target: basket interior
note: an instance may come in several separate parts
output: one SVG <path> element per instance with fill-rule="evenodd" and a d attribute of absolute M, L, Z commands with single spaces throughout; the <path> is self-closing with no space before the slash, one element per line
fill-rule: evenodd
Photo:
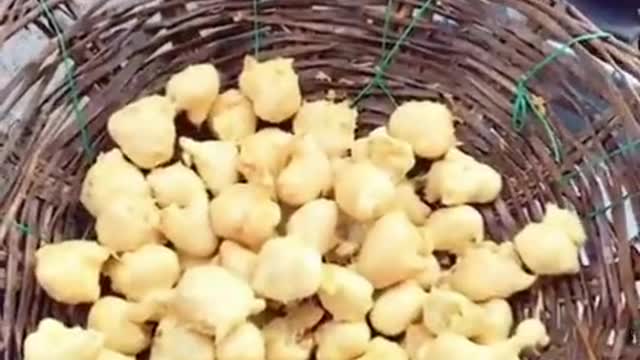
<path fill-rule="evenodd" d="M 541 359 L 632 359 L 640 355 L 634 325 L 639 319 L 636 260 L 639 255 L 631 240 L 636 237 L 640 205 L 635 195 L 640 189 L 639 158 L 635 156 L 640 108 L 633 78 L 640 77 L 638 52 L 610 38 L 577 44 L 543 69 L 527 85 L 545 112 L 563 157 L 557 162 L 549 135 L 542 123 L 530 116 L 521 132 L 512 128 L 513 100 L 518 80 L 562 42 L 597 29 L 573 9 L 552 0 L 444 0 L 417 21 L 412 33 L 403 40 L 383 76 L 393 100 L 377 85 L 358 103 L 360 136 L 385 122 L 397 103 L 413 99 L 434 99 L 450 104 L 460 122 L 456 130 L 464 150 L 499 170 L 506 180 L 503 192 L 497 203 L 480 208 L 487 222 L 488 237 L 507 242 L 527 222 L 540 219 L 547 201 L 576 209 L 583 219 L 590 238 L 582 254 L 583 270 L 579 276 L 541 279 L 532 290 L 517 296 L 512 302 L 518 318 L 535 315 L 544 319 L 553 340 Z M 53 316 L 77 323 L 86 309 L 64 307 L 49 301 L 33 280 L 33 255 L 39 244 L 91 236 L 92 221 L 77 200 L 82 179 L 91 160 L 84 148 L 79 120 L 86 119 L 86 133 L 97 152 L 113 146 L 106 134 L 106 120 L 113 111 L 144 94 L 161 92 L 169 75 L 194 62 L 212 62 L 221 72 L 224 87 L 234 86 L 244 56 L 257 50 L 261 59 L 277 56 L 294 57 L 306 99 L 323 98 L 329 91 L 338 99 L 351 99 L 374 80 L 382 59 L 395 46 L 422 2 L 406 0 L 261 0 L 257 18 L 253 2 L 214 0 L 170 1 L 137 0 L 114 6 L 109 1 L 99 2 L 66 31 L 84 118 L 74 110 L 71 91 L 64 78 L 65 63 L 54 41 L 0 92 L 0 115 L 21 107 L 20 119 L 0 145 L 0 173 L 8 178 L 0 192 L 3 221 L 0 231 L 0 276 L 2 329 L 0 351 L 6 359 L 21 359 L 21 341 L 41 317 Z"/>

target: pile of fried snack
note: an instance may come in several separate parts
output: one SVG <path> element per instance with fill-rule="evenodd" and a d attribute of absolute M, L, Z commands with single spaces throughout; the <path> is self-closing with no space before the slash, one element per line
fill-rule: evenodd
<path fill-rule="evenodd" d="M 236 88 L 221 92 L 218 70 L 211 64 L 192 65 L 171 77 L 163 94 L 143 97 L 115 112 L 108 121 L 108 133 L 118 147 L 101 154 L 87 172 L 79 199 L 95 219 L 96 240 L 70 240 L 42 246 L 37 252 L 35 273 L 39 284 L 50 297 L 63 304 L 91 304 L 86 327 L 72 327 L 52 318 L 44 319 L 24 343 L 25 360 L 130 360 L 143 357 L 158 360 L 518 360 L 525 350 L 534 351 L 550 343 L 543 323 L 534 317 L 515 323 L 508 297 L 531 287 L 539 276 L 578 273 L 580 248 L 587 238 L 576 213 L 548 203 L 543 221 L 529 224 L 513 238 L 499 244 L 486 238 L 483 217 L 473 205 L 493 203 L 502 189 L 501 174 L 458 149 L 454 118 L 446 105 L 430 101 L 410 101 L 398 106 L 385 125 L 356 140 L 357 110 L 348 103 L 330 100 L 304 101 L 292 59 L 278 58 L 260 62 L 247 56 Z M 177 135 L 176 121 L 186 121 L 211 138 L 203 141 Z M 406 176 L 420 158 L 431 164 L 418 179 Z"/>

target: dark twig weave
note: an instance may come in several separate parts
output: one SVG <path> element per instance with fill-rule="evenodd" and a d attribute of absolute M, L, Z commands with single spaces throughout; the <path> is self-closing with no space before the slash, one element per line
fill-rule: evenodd
<path fill-rule="evenodd" d="M 451 103 L 461 123 L 457 131 L 465 150 L 495 167 L 505 176 L 505 189 L 496 204 L 482 208 L 491 238 L 507 241 L 527 222 L 541 217 L 545 201 L 573 207 L 584 217 L 589 236 L 580 276 L 543 279 L 532 289 L 512 301 L 518 317 L 539 315 L 549 327 L 552 343 L 541 359 L 638 359 L 640 352 L 635 325 L 640 319 L 635 281 L 640 272 L 639 254 L 628 239 L 627 219 L 640 219 L 640 197 L 626 195 L 640 192 L 640 161 L 634 149 L 618 149 L 640 138 L 640 100 L 621 72 L 640 78 L 640 60 L 635 50 L 612 39 L 596 39 L 573 46 L 574 56 L 559 57 L 527 84 L 529 92 L 539 99 L 563 149 L 562 162 L 555 162 L 545 130 L 534 120 L 518 133 L 511 128 L 512 103 L 519 78 L 554 50 L 547 40 L 564 43 L 579 35 L 599 31 L 580 14 L 554 0 L 440 0 L 435 11 L 420 21 L 385 71 L 384 82 L 397 101 L 412 99 L 437 99 Z M 0 353 L 5 360 L 21 360 L 21 342 L 41 317 L 54 316 L 72 322 L 81 322 L 84 309 L 53 304 L 36 285 L 33 276 L 34 251 L 40 244 L 91 235 L 92 221 L 78 203 L 80 182 L 88 166 L 64 77 L 55 73 L 64 67 L 55 41 L 0 91 L 0 119 L 20 101 L 28 104 L 18 123 L 0 145 L 0 174 L 9 179 L 0 191 L 0 320 Z M 77 85 L 87 118 L 87 132 L 97 150 L 111 146 L 104 127 L 110 113 L 143 94 L 160 91 L 170 74 L 193 62 L 211 61 L 220 69 L 226 86 L 234 82 L 246 53 L 253 53 L 254 29 L 253 2 L 244 0 L 132 0 L 117 8 L 109 8 L 110 1 L 100 1 L 67 30 L 68 50 L 75 64 Z M 320 97 L 332 89 L 338 98 L 353 98 L 370 82 L 381 57 L 386 0 L 262 0 L 259 13 L 261 56 L 293 56 L 307 97 Z M 383 123 L 394 107 L 380 87 L 358 102 L 360 113 L 359 135 Z M 422 2 L 415 0 L 397 0 L 385 44 L 394 44 Z M 629 206 L 615 200 L 627 196 Z M 609 210 L 607 197 L 617 204 Z"/>

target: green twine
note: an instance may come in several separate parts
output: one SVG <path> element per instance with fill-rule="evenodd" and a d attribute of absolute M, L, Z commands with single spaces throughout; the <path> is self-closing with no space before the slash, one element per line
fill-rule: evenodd
<path fill-rule="evenodd" d="M 609 205 L 599 208 L 586 215 L 590 218 L 594 218 L 603 214 L 604 214 L 615 207 L 616 207 L 625 203 L 626 201 L 636 197 L 640 196 L 640 192 L 636 192 L 636 193 L 627 194 L 623 196 L 618 200 L 609 204 Z"/>
<path fill-rule="evenodd" d="M 254 34 L 253 38 L 254 42 L 253 46 L 254 52 L 254 56 L 257 58 L 259 55 L 261 44 L 261 36 L 259 26 L 260 28 L 259 17 L 258 19 L 259 13 L 259 6 L 260 0 L 253 0 L 253 7 L 254 19 L 253 24 L 254 30 Z"/>
<path fill-rule="evenodd" d="M 432 9 L 431 4 L 434 0 L 426 0 L 415 14 L 407 27 L 391 49 L 384 55 L 382 61 L 376 66 L 374 78 L 369 83 L 355 98 L 352 103 L 353 107 L 363 98 L 369 94 L 375 86 L 380 87 L 396 106 L 397 103 L 386 85 L 383 77 L 386 70 L 401 47 L 406 41 L 419 20 L 424 17 L 428 10 Z M 390 15 L 392 11 L 391 6 L 387 6 L 385 18 L 386 18 L 385 22 L 386 24 L 383 36 L 383 45 L 386 49 L 386 40 L 390 22 Z M 393 3 L 389 0 L 389 4 Z"/>
<path fill-rule="evenodd" d="M 539 63 L 537 64 L 524 75 L 520 79 L 517 83 L 515 97 L 512 110 L 512 127 L 519 132 L 524 128 L 528 119 L 530 110 L 533 112 L 537 120 L 542 124 L 551 144 L 555 160 L 561 162 L 561 145 L 550 123 L 544 114 L 540 112 L 534 103 L 531 95 L 527 87 L 527 82 L 534 77 L 546 66 L 560 56 L 568 53 L 569 48 L 577 43 L 588 41 L 598 38 L 605 38 L 611 35 L 602 31 L 597 33 L 587 34 L 579 36 L 562 45 Z"/>
<path fill-rule="evenodd" d="M 93 159 L 94 152 L 86 126 L 87 120 L 84 112 L 81 108 L 79 91 L 73 74 L 75 73 L 75 65 L 68 51 L 62 30 L 52 10 L 49 6 L 46 0 L 38 0 L 38 4 L 42 9 L 45 16 L 51 24 L 54 30 L 65 68 L 65 78 L 71 95 L 72 105 L 76 120 L 80 129 L 82 146 L 83 146 L 85 155 L 90 161 Z M 32 231 L 29 226 L 13 220 L 13 225 L 25 235 L 31 235 Z"/>
<path fill-rule="evenodd" d="M 594 166 L 604 163 L 609 160 L 621 154 L 624 154 L 639 147 L 640 145 L 640 139 L 632 141 L 628 141 L 617 149 L 608 153 L 605 155 L 588 162 L 584 164 L 579 166 L 578 169 L 570 172 L 561 177 L 560 182 L 565 183 L 580 174 L 583 169 L 586 168 L 593 169 Z"/>
<path fill-rule="evenodd" d="M 382 50 L 386 55 L 387 48 L 387 44 L 392 15 L 393 15 L 393 0 L 388 0 L 387 5 L 385 9 L 384 24 L 383 31 L 382 46 Z"/>
<path fill-rule="evenodd" d="M 81 107 L 79 91 L 74 77 L 75 69 L 75 64 L 68 51 L 61 27 L 46 0 L 37 0 L 47 18 L 50 22 L 54 30 L 61 54 L 63 58 L 63 63 L 65 67 L 65 77 L 71 96 L 72 105 L 76 120 L 80 129 L 82 145 L 86 156 L 91 162 L 94 156 L 94 150 L 90 140 L 90 137 L 86 127 L 87 122 L 86 115 Z"/>
<path fill-rule="evenodd" d="M 32 233 L 32 232 L 29 226 L 14 221 L 14 223 L 18 230 L 22 232 L 23 234 L 27 235 L 31 235 Z"/>

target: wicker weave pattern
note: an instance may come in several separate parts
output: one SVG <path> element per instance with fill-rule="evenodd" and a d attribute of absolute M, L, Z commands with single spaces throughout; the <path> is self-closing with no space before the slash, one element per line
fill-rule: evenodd
<path fill-rule="evenodd" d="M 640 354 L 632 326 L 640 319 L 636 287 L 638 253 L 629 243 L 625 220 L 626 212 L 640 220 L 640 203 L 634 196 L 632 208 L 614 207 L 611 220 L 601 214 L 589 215 L 606 204 L 600 186 L 613 200 L 640 190 L 639 160 L 630 151 L 607 160 L 607 169 L 585 170 L 583 163 L 617 149 L 621 141 L 640 137 L 640 102 L 635 91 L 612 79 L 600 62 L 614 64 L 631 75 L 640 78 L 640 62 L 636 51 L 613 40 L 598 40 L 575 46 L 576 56 L 562 57 L 528 85 L 531 92 L 541 98 L 565 152 L 562 163 L 555 163 L 542 127 L 532 120 L 519 135 L 511 127 L 511 103 L 518 78 L 551 51 L 546 39 L 564 42 L 577 35 L 597 30 L 581 15 L 551 0 L 442 0 L 436 14 L 420 22 L 387 71 L 387 84 L 398 101 L 416 98 L 440 99 L 451 103 L 462 122 L 457 129 L 465 150 L 495 167 L 506 177 L 504 193 L 495 205 L 481 209 L 487 220 L 489 235 L 499 241 L 509 240 L 527 221 L 540 219 L 545 201 L 574 206 L 584 217 L 590 239 L 585 251 L 587 259 L 581 276 L 541 280 L 532 290 L 517 297 L 513 304 L 519 318 L 537 313 L 548 325 L 553 342 L 543 359 L 636 359 Z M 86 309 L 64 307 L 49 301 L 33 280 L 33 253 L 39 244 L 87 236 L 93 224 L 78 202 L 79 185 L 89 163 L 82 150 L 79 132 L 64 84 L 51 79 L 62 63 L 53 41 L 41 56 L 33 60 L 0 94 L 0 116 L 13 107 L 18 98 L 31 104 L 0 150 L 0 172 L 9 178 L 8 186 L 0 190 L 0 291 L 2 295 L 0 352 L 6 360 L 20 360 L 22 339 L 40 318 L 49 315 L 76 322 Z M 228 87 L 240 71 L 242 57 L 253 48 L 253 2 L 241 0 L 132 0 L 123 7 L 110 8 L 107 0 L 91 9 L 67 32 L 70 50 L 77 67 L 77 83 L 86 104 L 89 134 L 98 149 L 112 147 L 105 130 L 107 117 L 117 108 L 143 94 L 160 91 L 168 76 L 191 62 L 212 61 L 220 70 Z M 261 56 L 294 56 L 305 95 L 314 99 L 333 89 L 338 98 L 353 97 L 370 81 L 380 57 L 385 0 L 262 0 L 260 7 L 260 23 L 264 28 Z M 378 88 L 360 102 L 360 134 L 383 123 L 394 106 Z M 395 42 L 418 4 L 416 0 L 397 0 L 389 42 Z M 560 109 L 570 109 L 583 124 L 569 124 Z M 579 165 L 584 175 L 560 181 Z M 507 18 L 502 4 L 517 10 L 520 16 Z"/>

